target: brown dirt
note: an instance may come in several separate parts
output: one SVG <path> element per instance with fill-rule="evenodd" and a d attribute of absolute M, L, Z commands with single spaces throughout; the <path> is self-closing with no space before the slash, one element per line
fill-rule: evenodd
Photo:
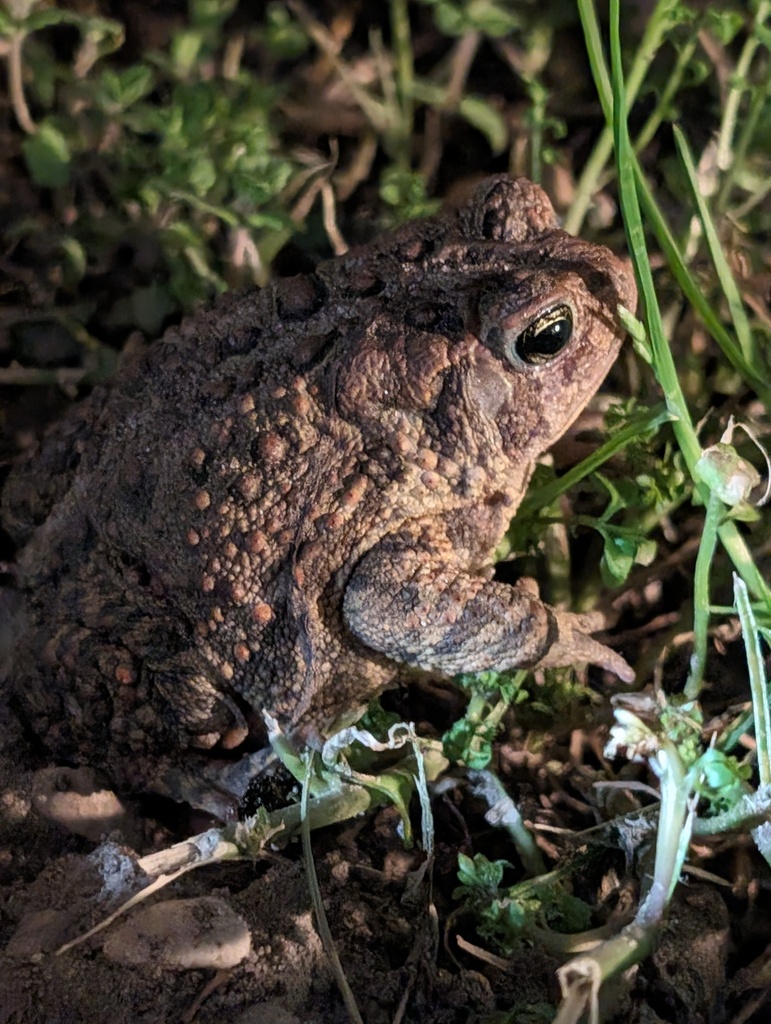
<path fill-rule="evenodd" d="M 0 841 L 0 946 L 0 1024 L 161 1024 L 221 1024 L 222 1020 L 239 1024 L 344 1024 L 348 1017 L 316 929 L 304 867 L 297 843 L 250 863 L 222 864 L 192 872 L 151 898 L 153 902 L 214 896 L 244 920 L 251 935 L 251 953 L 233 969 L 175 969 L 167 965 L 162 942 L 131 967 L 114 962 L 109 939 L 119 922 L 59 956 L 54 951 L 61 942 L 83 932 L 104 916 L 106 880 L 130 877 L 137 854 L 166 847 L 180 837 L 180 823 L 165 804 L 151 818 L 144 804 L 128 801 L 123 822 L 101 844 L 79 836 L 39 814 L 28 794 L 39 789 L 39 777 L 10 717 L 6 715 L 0 798 L 4 811 Z M 507 961 L 485 960 L 484 949 L 495 949 L 476 933 L 474 920 L 458 913 L 453 894 L 458 849 L 485 848 L 489 856 L 512 854 L 497 834 L 486 832 L 476 807 L 457 788 L 434 800 L 437 849 L 433 867 L 428 872 L 421 851 L 404 849 L 394 809 L 383 809 L 314 834 L 314 855 L 325 907 L 342 965 L 365 1024 L 403 1020 L 428 1024 L 551 1020 L 559 996 L 554 974 L 559 962 L 536 948 L 524 948 Z M 737 947 L 725 899 L 713 886 L 693 884 L 681 888 L 659 948 L 649 961 L 610 988 L 605 997 L 612 1021 L 696 1024 L 726 1020 L 727 998 L 738 982 L 728 985 L 729 953 Z M 618 856 L 611 851 L 598 875 L 598 890 L 617 887 Z M 744 989 L 757 988 L 757 969 L 744 974 Z M 202 822 L 190 818 L 181 833 L 201 830 Z M 540 817 L 524 787 L 522 804 Z M 479 955 L 459 945 L 458 937 L 483 950 Z"/>

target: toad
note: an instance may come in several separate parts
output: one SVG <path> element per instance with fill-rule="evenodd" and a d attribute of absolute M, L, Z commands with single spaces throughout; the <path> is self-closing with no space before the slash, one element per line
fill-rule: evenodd
<path fill-rule="evenodd" d="M 19 598 L 10 683 L 28 724 L 57 758 L 102 766 L 124 790 L 164 789 L 162 767 L 195 749 L 236 751 L 259 735 L 263 710 L 299 741 L 316 741 L 355 717 L 408 666 L 439 674 L 594 663 L 630 681 L 633 672 L 620 656 L 591 637 L 599 621 L 543 604 L 532 581 L 507 584 L 493 580 L 492 557 L 525 491 L 535 460 L 567 429 L 601 383 L 622 342 L 616 306 L 635 307 L 635 285 L 630 268 L 607 249 L 564 233 L 543 190 L 526 180 L 497 176 L 483 182 L 463 208 L 413 223 L 318 266 L 315 273 L 277 280 L 261 291 L 228 297 L 166 333 L 162 340 L 126 356 L 112 383 L 97 388 L 49 432 L 36 456 L 14 470 L 2 496 L 5 525 L 19 544 Z"/>

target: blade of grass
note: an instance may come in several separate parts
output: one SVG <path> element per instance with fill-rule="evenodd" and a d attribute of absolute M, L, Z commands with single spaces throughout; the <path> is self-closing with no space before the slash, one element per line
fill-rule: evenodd
<path fill-rule="evenodd" d="M 586 39 L 588 55 L 606 120 L 606 126 L 600 136 L 579 180 L 575 198 L 565 220 L 565 229 L 571 233 L 577 233 L 580 229 L 596 188 L 598 180 L 610 157 L 613 146 L 613 135 L 610 117 L 610 82 L 602 53 L 601 36 L 594 6 L 591 0 L 578 0 L 578 7 Z M 644 34 L 636 49 L 633 63 L 629 72 L 625 92 L 625 113 L 629 109 L 637 94 L 668 30 L 677 16 L 680 0 L 659 0 L 648 17 Z M 602 77 L 604 89 L 599 86 Z"/>
<path fill-rule="evenodd" d="M 741 625 L 746 652 L 751 689 L 755 726 L 759 779 L 761 787 L 771 786 L 771 710 L 769 706 L 769 695 L 759 634 L 745 584 L 738 576 L 734 573 L 734 598 Z"/>
<path fill-rule="evenodd" d="M 659 405 L 636 416 L 590 455 L 558 478 L 547 483 L 528 494 L 519 507 L 518 515 L 530 515 L 539 509 L 551 506 L 555 500 L 626 447 L 630 442 L 656 430 L 665 423 L 673 420 L 672 416 L 663 405 Z"/>
<path fill-rule="evenodd" d="M 612 89 L 609 73 L 604 57 L 604 51 L 602 37 L 593 0 L 578 0 L 577 5 L 582 24 L 588 57 L 598 95 L 606 122 L 606 130 L 610 131 L 612 123 Z"/>
<path fill-rule="evenodd" d="M 734 598 L 741 625 L 745 646 L 751 690 L 760 786 L 753 799 L 760 803 L 768 793 L 771 782 L 771 710 L 769 706 L 769 696 L 758 628 L 754 618 L 746 587 L 741 579 L 734 573 Z M 751 830 L 752 837 L 759 851 L 767 863 L 771 864 L 771 823 L 767 818 Z"/>
<path fill-rule="evenodd" d="M 707 329 L 736 370 L 757 390 L 767 407 L 771 407 L 771 388 L 755 367 L 745 359 L 741 350 L 730 333 L 726 329 L 711 306 L 699 284 L 691 273 L 681 253 L 678 245 L 651 192 L 638 161 L 634 161 L 636 187 L 646 218 L 667 261 L 668 267 L 690 303 L 698 313 Z"/>
<path fill-rule="evenodd" d="M 697 170 L 684 135 L 678 125 L 672 125 L 679 156 L 686 175 L 712 261 L 725 296 L 742 353 L 745 359 L 752 364 L 753 358 L 753 340 L 746 312 L 738 289 L 725 256 L 707 205 L 700 189 Z"/>
<path fill-rule="evenodd" d="M 675 364 L 665 335 L 646 247 L 636 179 L 642 176 L 632 146 L 625 115 L 626 106 L 623 81 L 619 73 L 613 84 L 613 97 L 606 95 L 609 81 L 607 73 L 596 76 L 595 83 L 602 100 L 603 109 L 613 109 L 621 208 L 623 212 L 627 239 L 644 305 L 653 358 L 653 369 L 664 394 L 668 409 L 675 417 L 672 427 L 699 496 L 706 507 L 709 500 L 709 489 L 695 476 L 695 466 L 701 454 L 701 449 L 677 375 Z M 757 569 L 745 542 L 733 522 L 727 521 L 719 528 L 719 536 L 734 565 L 752 593 L 771 609 L 771 590 Z M 605 66 L 601 47 L 591 55 L 592 67 Z M 599 45 L 599 32 L 586 34 L 587 48 Z M 586 8 L 590 19 L 597 20 L 593 9 L 589 12 L 590 0 L 579 0 L 579 9 Z"/>

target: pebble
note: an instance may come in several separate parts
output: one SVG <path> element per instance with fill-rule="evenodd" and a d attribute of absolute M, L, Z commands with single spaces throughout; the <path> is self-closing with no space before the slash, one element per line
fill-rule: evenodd
<path fill-rule="evenodd" d="M 251 950 L 251 936 L 245 921 L 223 900 L 216 897 L 205 896 L 196 898 L 168 900 L 138 909 L 126 920 L 110 929 L 103 945 L 103 952 L 110 960 L 128 966 L 140 967 L 150 963 L 174 970 L 212 968 L 221 970 L 234 967 L 247 957 Z"/>
<path fill-rule="evenodd" d="M 114 792 L 103 787 L 98 780 L 95 772 L 87 768 L 51 767 L 35 772 L 32 782 L 32 803 L 38 813 L 44 817 L 57 823 L 74 833 L 95 841 L 124 823 L 126 809 Z"/>

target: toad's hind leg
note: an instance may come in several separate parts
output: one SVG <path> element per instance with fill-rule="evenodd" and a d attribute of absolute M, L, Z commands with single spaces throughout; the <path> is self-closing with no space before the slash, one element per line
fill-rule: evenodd
<path fill-rule="evenodd" d="M 270 751 L 246 754 L 233 761 L 231 753 L 248 738 L 250 731 L 246 717 L 235 700 L 213 683 L 204 672 L 194 670 L 183 654 L 161 666 L 145 667 L 142 679 L 146 697 L 144 708 L 156 712 L 165 724 L 169 742 L 165 748 L 158 749 L 152 763 L 152 774 L 141 786 L 177 802 L 184 802 L 203 810 L 222 820 L 230 820 L 237 816 L 239 804 L 253 777 L 263 769 L 254 761 Z"/>
<path fill-rule="evenodd" d="M 193 654 L 180 649 L 160 663 L 148 657 L 140 642 L 148 639 L 142 628 L 124 631 L 118 644 L 113 631 L 88 628 L 82 621 L 61 626 L 51 635 L 33 627 L 18 631 L 10 672 L 11 690 L 21 718 L 59 763 L 83 764 L 104 770 L 119 792 L 161 791 L 174 799 L 189 799 L 188 794 L 203 793 L 205 786 L 158 786 L 166 766 L 180 764 L 196 750 L 207 751 L 219 744 L 225 757 L 249 735 L 247 719 L 235 700 L 220 690 L 194 664 Z M 155 637 L 150 649 L 175 648 L 173 638 L 163 645 Z M 214 768 L 206 771 L 211 781 Z"/>
<path fill-rule="evenodd" d="M 175 661 L 164 666 L 145 670 L 149 684 L 156 696 L 152 703 L 166 709 L 161 713 L 177 728 L 179 745 L 206 750 L 218 745 L 227 750 L 237 747 L 249 736 L 249 727 L 243 713 L 234 699 L 221 691 L 204 673 L 186 669 L 184 662 Z"/>

